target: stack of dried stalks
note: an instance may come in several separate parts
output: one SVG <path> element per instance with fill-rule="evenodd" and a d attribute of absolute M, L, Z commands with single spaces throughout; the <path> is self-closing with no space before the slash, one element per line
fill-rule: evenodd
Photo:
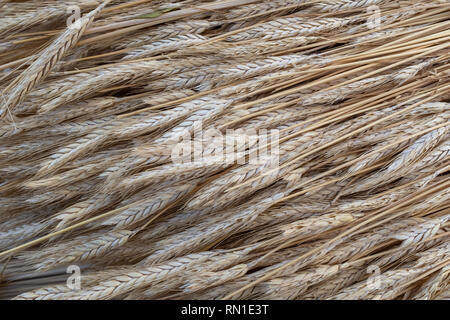
<path fill-rule="evenodd" d="M 0 1 L 0 237 L 1 298 L 36 299 L 439 299 L 449 298 L 450 138 L 450 2 L 446 0 L 415 1 L 349 0 L 224 0 L 220 1 L 168 0 Z M 256 148 L 247 145 L 237 150 L 241 163 L 217 162 L 174 163 L 171 153 L 174 143 L 197 130 L 200 122 L 204 129 L 252 131 L 262 129 L 279 131 L 279 167 L 245 161 Z M 81 267 L 81 289 L 66 285 L 68 265 Z M 208 154 L 223 147 L 207 145 L 199 153 Z M 74 3 L 84 18 L 73 23 Z"/>

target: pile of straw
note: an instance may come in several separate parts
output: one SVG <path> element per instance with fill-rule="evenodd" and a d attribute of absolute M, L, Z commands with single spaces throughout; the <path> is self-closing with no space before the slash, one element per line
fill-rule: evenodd
<path fill-rule="evenodd" d="M 157 0 L 0 1 L 0 298 L 30 299 L 449 299 L 450 219 L 450 2 L 446 0 L 415 1 L 351 0 Z M 236 161 L 204 161 L 226 149 L 229 135 L 250 137 L 249 132 L 258 132 L 244 144 L 230 146 Z M 250 162 L 251 155 L 262 154 L 263 131 L 276 134 L 266 146 L 278 160 Z M 173 160 L 185 138 L 202 146 L 183 155 L 183 162 Z M 224 144 L 214 143 L 199 134 L 208 131 L 227 137 Z M 203 161 L 185 161 L 196 155 Z"/>

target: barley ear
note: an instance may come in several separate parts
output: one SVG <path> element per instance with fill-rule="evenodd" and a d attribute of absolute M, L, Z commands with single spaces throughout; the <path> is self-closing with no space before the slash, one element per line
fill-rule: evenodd
<path fill-rule="evenodd" d="M 29 67 L 6 88 L 3 93 L 8 92 L 5 104 L 0 107 L 0 118 L 4 118 L 8 112 L 11 112 L 20 102 L 24 100 L 29 92 L 38 84 L 44 80 L 54 67 L 62 58 L 78 41 L 95 18 L 101 11 L 111 0 L 105 0 L 102 4 L 82 18 L 69 25 L 63 33 L 46 48 L 40 54 Z"/>

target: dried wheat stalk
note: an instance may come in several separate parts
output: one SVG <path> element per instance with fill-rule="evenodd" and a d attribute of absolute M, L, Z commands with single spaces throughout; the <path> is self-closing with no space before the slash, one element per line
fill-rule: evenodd
<path fill-rule="evenodd" d="M 48 1 L 38 4 L 24 1 L 0 2 L 0 207 L 0 298 L 35 299 L 448 299 L 449 280 L 450 156 L 450 5 L 444 1 L 325 0 L 315 1 L 268 0 L 204 1 L 192 7 L 192 1 L 105 1 L 85 0 L 76 2 L 82 15 L 75 28 L 66 25 L 67 11 L 74 1 Z M 81 290 L 73 290 L 65 284 L 67 266 L 82 265 Z M 369 269 L 379 269 L 379 285 L 374 287 Z"/>

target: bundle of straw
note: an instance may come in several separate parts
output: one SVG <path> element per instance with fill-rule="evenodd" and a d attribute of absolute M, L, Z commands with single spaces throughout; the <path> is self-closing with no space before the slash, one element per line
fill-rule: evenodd
<path fill-rule="evenodd" d="M 350 0 L 169 0 L 161 1 L 133 0 L 33 1 L 0 1 L 0 299 L 449 299 L 450 231 L 450 2 L 445 0 L 416 1 Z"/>

